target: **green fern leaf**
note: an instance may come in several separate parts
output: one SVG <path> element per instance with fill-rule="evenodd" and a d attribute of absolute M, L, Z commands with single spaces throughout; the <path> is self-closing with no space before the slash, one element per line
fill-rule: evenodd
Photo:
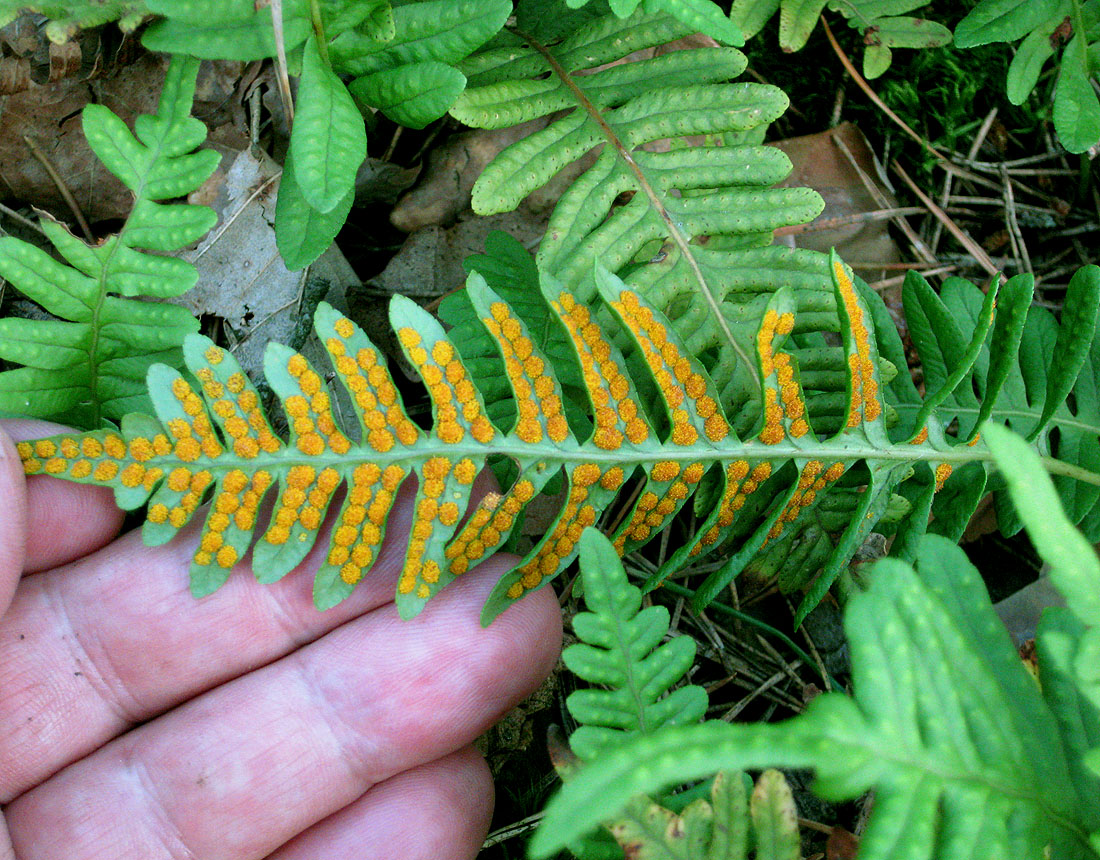
<path fill-rule="evenodd" d="M 719 391 L 688 345 L 656 307 L 605 270 L 595 273 L 600 305 L 586 306 L 545 273 L 540 285 L 547 309 L 542 325 L 559 330 L 580 373 L 582 410 L 570 421 L 556 368 L 527 323 L 476 274 L 468 280 L 467 299 L 494 341 L 515 406 L 513 423 L 494 425 L 459 351 L 437 322 L 407 299 L 394 298 L 390 317 L 406 355 L 424 380 L 433 409 L 433 429 L 423 432 L 406 417 L 377 350 L 353 324 L 322 304 L 314 325 L 356 407 L 359 428 L 337 428 L 321 375 L 286 347 L 270 345 L 264 370 L 286 413 L 292 436 L 284 443 L 272 435 L 253 392 L 229 355 L 198 336 L 185 341 L 185 361 L 202 386 L 196 394 L 175 371 L 156 365 L 148 379 L 159 421 L 123 422 L 122 434 L 92 435 L 87 454 L 81 437 L 66 436 L 21 446 L 25 470 L 115 487 L 119 504 L 130 509 L 150 500 L 144 536 L 157 544 L 172 537 L 211 491 L 214 505 L 192 567 L 194 592 L 206 593 L 222 582 L 250 544 L 260 497 L 279 486 L 274 518 L 252 555 L 260 581 L 275 581 L 305 557 L 339 483 L 350 487 L 314 590 L 322 609 L 345 598 L 376 557 L 397 486 L 415 472 L 419 486 L 396 602 L 405 617 L 417 613 L 437 591 L 504 544 L 528 502 L 552 480 L 563 479 L 568 501 L 515 568 L 501 578 L 487 600 L 483 616 L 488 622 L 527 592 L 544 585 L 576 557 L 578 540 L 635 476 L 638 488 L 610 539 L 621 555 L 639 548 L 670 524 L 695 494 L 700 523 L 649 584 L 720 549 L 726 560 L 699 585 L 694 602 L 703 607 L 747 564 L 820 571 L 799 608 L 799 619 L 818 601 L 876 526 L 891 521 L 906 529 L 903 546 L 916 547 L 935 494 L 953 468 L 975 468 L 983 479 L 991 454 L 970 432 L 972 420 L 952 398 L 933 391 L 934 409 L 898 400 L 909 412 L 891 435 L 876 331 L 892 353 L 903 351 L 881 300 L 860 288 L 834 256 L 832 303 L 842 345 L 822 346 L 800 330 L 795 295 L 785 287 L 766 297 L 754 338 L 761 404 L 748 433 L 740 435 L 726 417 Z M 460 528 L 474 475 L 491 457 L 513 463 L 506 491 L 483 498 Z M 994 286 L 973 323 L 972 343 L 982 342 L 991 325 Z M 837 394 L 809 398 L 799 376 L 828 375 Z M 1079 466 L 1048 459 L 1051 471 L 1100 485 L 1100 476 Z M 943 381 L 947 388 L 983 356 L 971 347 Z M 1024 337 L 1022 345 L 1050 354 L 1040 338 Z M 961 429 L 958 441 L 944 431 L 958 416 Z M 928 422 L 918 429 L 912 420 L 926 411 Z M 955 511 L 977 500 L 955 498 Z"/>
<path fill-rule="evenodd" d="M 192 151 L 205 139 L 205 126 L 189 116 L 198 63 L 176 58 L 169 67 L 157 114 L 137 117 L 134 134 L 108 108 L 92 104 L 83 109 L 83 129 L 95 154 L 134 194 L 134 207 L 119 233 L 95 245 L 86 244 L 49 216 L 42 216 L 42 230 L 70 265 L 59 263 L 42 250 L 11 237 L 0 238 L 0 274 L 59 320 L 0 319 L 0 357 L 26 366 L 0 373 L 0 410 L 69 422 L 84 427 L 98 427 L 105 418 L 117 420 L 130 411 L 150 411 L 144 380 L 148 366 L 158 362 L 179 365 L 181 340 L 198 325 L 184 308 L 169 304 L 130 301 L 131 296 L 173 297 L 186 291 L 198 280 L 194 266 L 179 258 L 150 253 L 176 250 L 201 238 L 217 221 L 209 207 L 156 202 L 185 195 L 196 189 L 216 167 L 219 155 L 211 150 Z"/>
<path fill-rule="evenodd" d="M 958 438 L 974 441 L 980 423 L 990 417 L 1038 441 L 1041 448 L 1065 463 L 1094 472 L 1100 467 L 1099 421 L 1100 343 L 1096 343 L 1096 314 L 1100 301 L 1100 268 L 1084 267 L 1072 277 L 1060 323 L 1044 309 L 1030 306 L 1032 287 L 1030 276 L 1018 275 L 1000 287 L 992 339 L 979 338 L 991 311 L 991 297 L 961 279 L 948 279 L 938 297 L 918 275 L 907 279 L 903 293 L 904 309 L 926 376 L 928 393 L 922 399 L 907 374 L 900 374 L 890 385 L 887 401 L 897 412 L 899 421 L 891 436 L 911 435 L 927 424 L 929 432 L 940 432 L 956 421 Z M 933 531 L 957 540 L 987 487 L 986 469 L 971 464 L 948 476 L 933 506 Z M 1055 480 L 1072 519 L 1090 536 L 1100 535 L 1100 490 L 1060 477 Z M 875 326 L 880 349 L 892 360 L 900 360 L 905 353 L 889 319 Z M 993 483 L 1000 527 L 1008 535 L 1023 526 L 998 484 Z M 961 335 L 964 324 L 974 332 L 969 341 Z M 938 418 L 926 423 L 931 403 Z"/>
<path fill-rule="evenodd" d="M 573 692 L 566 701 L 570 711 L 580 725 L 570 738 L 570 745 L 582 760 L 592 759 L 610 747 L 634 735 L 651 733 L 666 725 L 697 722 L 704 714 L 708 699 L 702 687 L 689 684 L 669 693 L 669 689 L 691 668 L 695 655 L 695 642 L 688 636 L 679 636 L 659 645 L 668 631 L 670 618 L 667 608 L 657 605 L 641 609 L 641 590 L 628 584 L 620 559 L 611 543 L 594 529 L 587 529 L 580 539 L 580 563 L 587 611 L 574 616 L 573 627 L 582 644 L 568 646 L 562 654 L 566 667 L 582 679 L 609 689 L 588 688 Z"/>
<path fill-rule="evenodd" d="M 480 127 L 503 127 L 569 108 L 570 112 L 503 151 L 483 172 L 474 186 L 472 206 L 480 213 L 505 211 L 551 178 L 564 165 L 603 145 L 597 160 L 558 201 L 538 253 L 539 268 L 557 276 L 582 303 L 592 299 L 591 270 L 597 261 L 664 308 L 698 355 L 712 345 L 719 351 L 708 364 L 731 416 L 760 394 L 753 372 L 752 341 L 763 303 L 750 310 L 743 306 L 760 295 L 755 285 L 776 277 L 795 260 L 815 273 L 817 296 L 831 294 L 825 260 L 786 253 L 786 249 L 764 249 L 775 227 L 810 220 L 820 212 L 824 201 L 809 189 L 767 189 L 790 173 L 790 163 L 780 151 L 764 146 L 718 145 L 647 151 L 650 143 L 690 135 L 709 135 L 712 140 L 762 127 L 786 109 L 786 96 L 771 86 L 727 83 L 745 68 L 745 56 L 731 47 L 685 50 L 635 62 L 615 63 L 632 52 L 665 44 L 691 32 L 671 16 L 635 14 L 623 20 L 611 15 L 588 23 L 557 46 L 544 46 L 522 33 L 528 44 L 483 50 L 460 65 L 470 83 L 450 113 L 461 121 Z M 740 315 L 749 323 L 742 328 L 732 321 Z"/>
<path fill-rule="evenodd" d="M 990 603 L 979 575 L 959 549 L 942 537 L 927 536 L 918 551 L 917 571 L 892 558 L 875 565 L 869 590 L 851 601 L 844 620 L 852 650 L 854 700 L 835 692 L 817 698 L 803 715 L 778 725 L 729 725 L 717 723 L 671 728 L 654 736 L 635 739 L 607 753 L 596 767 L 582 769 L 551 804 L 530 849 L 534 857 L 547 857 L 559 845 L 621 808 L 632 792 L 704 776 L 717 768 L 812 767 L 817 771 L 816 792 L 829 799 L 854 798 L 873 788 L 877 801 L 861 843 L 860 856 L 866 860 L 893 858 L 904 843 L 906 856 L 921 858 L 1096 858 L 1088 834 L 1096 830 L 1095 784 L 1090 796 L 1079 796 L 1067 763 L 1067 743 L 1048 703 L 1023 668 Z"/>

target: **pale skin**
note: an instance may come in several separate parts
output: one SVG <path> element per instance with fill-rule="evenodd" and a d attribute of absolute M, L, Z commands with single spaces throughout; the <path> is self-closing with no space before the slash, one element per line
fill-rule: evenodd
<path fill-rule="evenodd" d="M 374 569 L 344 604 L 321 614 L 311 606 L 311 581 L 321 548 L 277 585 L 260 587 L 243 564 L 220 591 L 197 602 L 187 592 L 187 570 L 199 533 L 193 524 L 167 546 L 145 548 L 137 530 L 118 537 L 122 517 L 109 492 L 45 477 L 24 478 L 12 441 L 60 432 L 39 422 L 0 422 L 0 860 L 353 860 L 465 860 L 476 857 L 492 814 L 492 784 L 487 768 L 470 743 L 504 712 L 536 688 L 555 663 L 560 644 L 560 612 L 550 588 L 523 598 L 486 630 L 477 623 L 481 604 L 510 560 L 495 557 L 452 584 L 415 621 L 401 622 L 392 603 L 401 552 L 389 538 Z M 390 534 L 407 534 L 412 496 L 403 490 L 389 524 Z"/>

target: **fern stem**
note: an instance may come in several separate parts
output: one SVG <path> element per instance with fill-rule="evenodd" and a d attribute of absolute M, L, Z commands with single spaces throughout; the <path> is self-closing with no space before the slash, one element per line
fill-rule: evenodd
<path fill-rule="evenodd" d="M 617 152 L 633 175 L 654 209 L 666 226 L 670 237 L 676 245 L 687 264 L 720 329 L 756 383 L 761 383 L 755 362 L 735 338 L 727 322 L 699 264 L 691 251 L 689 239 L 683 233 L 662 202 L 659 196 L 623 142 L 567 71 L 548 48 L 521 29 L 512 28 L 513 32 L 543 56 L 554 72 L 563 82 Z"/>

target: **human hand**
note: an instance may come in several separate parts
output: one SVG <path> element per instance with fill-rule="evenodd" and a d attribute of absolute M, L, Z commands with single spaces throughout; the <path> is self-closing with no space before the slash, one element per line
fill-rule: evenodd
<path fill-rule="evenodd" d="M 449 586 L 413 621 L 400 621 L 392 601 L 402 553 L 389 536 L 408 534 L 412 495 L 405 489 L 395 507 L 377 565 L 349 600 L 322 614 L 311 605 L 311 579 L 326 542 L 323 537 L 300 568 L 273 586 L 258 586 L 248 569 L 235 571 L 219 592 L 196 602 L 187 591 L 187 570 L 198 539 L 200 517 L 165 547 L 145 548 L 137 530 L 114 540 L 123 519 L 108 491 L 37 476 L 25 481 L 14 447 L 0 428 L 0 805 L 0 860 L 178 860 L 300 860 L 457 860 L 477 855 L 492 812 L 492 783 L 485 764 L 470 744 L 479 734 L 538 685 L 557 659 L 561 617 L 551 589 L 529 595 L 484 630 L 477 623 L 481 604 L 509 561 L 495 557 Z M 18 440 L 60 432 L 39 422 L 9 422 L 5 428 Z"/>

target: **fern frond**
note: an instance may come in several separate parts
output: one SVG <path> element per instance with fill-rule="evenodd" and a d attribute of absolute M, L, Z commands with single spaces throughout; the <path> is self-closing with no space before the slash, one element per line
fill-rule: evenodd
<path fill-rule="evenodd" d="M 570 737 L 570 745 L 581 760 L 589 760 L 623 740 L 637 734 L 650 734 L 663 726 L 697 722 L 705 712 L 708 698 L 704 689 L 691 683 L 669 692 L 693 664 L 696 643 L 689 636 L 678 636 L 660 645 L 669 628 L 670 616 L 666 607 L 657 604 L 641 610 L 642 592 L 628 583 L 621 561 L 612 544 L 598 531 L 587 528 L 580 539 L 580 565 L 587 611 L 575 615 L 572 626 L 581 643 L 569 646 L 561 654 L 567 668 L 577 677 L 604 687 L 577 690 L 568 697 L 566 704 L 579 726 Z"/>
<path fill-rule="evenodd" d="M 529 326 L 476 274 L 466 288 L 476 314 L 495 341 L 518 415 L 512 426 L 495 427 L 456 346 L 436 321 L 406 298 L 394 298 L 389 315 L 405 353 L 423 379 L 433 406 L 433 429 L 424 432 L 405 415 L 380 353 L 351 322 L 322 304 L 314 326 L 357 410 L 359 432 L 337 428 L 323 378 L 304 358 L 277 344 L 269 345 L 264 372 L 287 414 L 291 435 L 287 443 L 272 435 L 255 393 L 229 354 L 196 335 L 184 342 L 185 362 L 202 386 L 197 394 L 176 371 L 154 365 L 148 381 L 158 419 L 124 419 L 122 430 L 22 444 L 25 471 L 115 487 L 118 504 L 130 509 L 150 500 L 144 537 L 154 544 L 166 541 L 193 516 L 208 491 L 214 499 L 192 567 L 193 591 L 202 595 L 219 586 L 250 545 L 260 498 L 278 485 L 273 521 L 254 549 L 253 566 L 261 581 L 274 581 L 298 565 L 312 545 L 338 485 L 350 487 L 314 588 L 317 606 L 328 607 L 345 598 L 376 557 L 397 487 L 412 473 L 419 483 L 397 600 L 402 615 L 415 615 L 439 589 L 502 546 L 529 500 L 560 472 L 568 499 L 542 538 L 494 588 L 483 612 L 487 622 L 527 592 L 545 584 L 576 556 L 580 533 L 617 500 L 624 485 L 638 479 L 611 539 L 620 554 L 638 549 L 670 523 L 694 493 L 702 520 L 653 580 L 722 548 L 727 559 L 697 590 L 695 605 L 704 606 L 747 564 L 779 554 L 821 570 L 800 607 L 800 618 L 816 603 L 875 527 L 890 515 L 905 481 L 916 482 L 902 522 L 910 546 L 923 531 L 933 496 L 951 470 L 972 463 L 981 470 L 991 457 L 981 440 L 949 437 L 935 407 L 923 428 L 904 426 L 901 438 L 890 437 L 876 334 L 887 311 L 874 294 L 858 288 L 839 259 L 832 261 L 833 304 L 840 312 L 841 346 L 802 348 L 792 291 L 782 288 L 768 298 L 754 340 L 763 406 L 744 437 L 733 428 L 705 369 L 660 311 L 608 272 L 596 273 L 603 309 L 582 305 L 554 279 L 544 275 L 542 289 L 549 311 L 544 323 L 562 330 L 583 389 L 584 413 L 569 419 L 555 365 L 538 346 Z M 491 456 L 512 461 L 515 478 L 504 492 L 483 498 L 460 526 L 475 474 Z M 798 378 L 815 361 L 843 381 L 840 402 L 810 400 Z M 993 321 L 994 285 L 986 297 L 970 340 L 983 343 Z M 1048 458 L 1050 471 L 1099 483 L 1096 473 Z M 1096 314 L 1096 289 L 1082 289 Z M 1083 278 L 1100 281 L 1100 270 L 1090 266 Z"/>
<path fill-rule="evenodd" d="M 196 189 L 215 169 L 219 156 L 212 150 L 193 151 L 206 137 L 205 125 L 190 116 L 198 62 L 176 57 L 169 68 L 156 115 L 138 116 L 133 134 L 120 119 L 103 105 L 88 104 L 83 111 L 83 131 L 94 153 L 134 194 L 134 205 L 120 232 L 95 245 L 88 245 L 46 214 L 41 217 L 42 229 L 69 266 L 59 262 L 40 249 L 12 237 L 0 238 L 0 275 L 60 320 L 0 319 L 0 357 L 25 366 L 0 373 L 0 410 L 69 422 L 82 427 L 97 427 L 107 418 L 117 420 L 130 411 L 151 411 L 145 388 L 146 371 L 155 362 L 180 363 L 180 342 L 199 325 L 184 308 L 170 304 L 131 301 L 136 295 L 163 298 L 179 295 L 194 285 L 198 276 L 193 265 L 179 258 L 152 253 L 176 250 L 200 239 L 217 221 L 210 207 L 156 201 L 185 196 Z"/>
<path fill-rule="evenodd" d="M 735 289 L 727 269 L 749 265 L 738 250 L 768 244 L 775 227 L 812 220 L 825 205 L 811 189 L 768 189 L 790 172 L 790 161 L 775 148 L 737 144 L 740 135 L 760 131 L 787 108 L 787 96 L 772 86 L 728 82 L 745 69 L 746 58 L 734 48 L 698 48 L 625 63 L 617 63 L 632 52 L 672 42 L 693 31 L 671 16 L 635 14 L 623 20 L 609 15 L 584 25 L 558 45 L 545 46 L 528 34 L 520 33 L 521 44 L 477 52 L 460 65 L 470 82 L 450 114 L 476 127 L 501 128 L 567 109 L 568 113 L 501 152 L 474 184 L 472 206 L 481 214 L 510 210 L 567 164 L 602 146 L 594 164 L 563 194 L 555 208 L 537 257 L 541 269 L 558 276 L 582 303 L 591 299 L 590 273 L 596 260 L 666 308 L 673 303 L 656 298 L 656 289 L 676 290 L 696 302 L 702 298 L 703 332 L 721 345 L 726 375 L 740 374 L 740 389 L 754 388 L 751 336 L 734 332 L 722 305 Z M 655 142 L 705 134 L 712 145 L 648 151 Z M 633 267 L 648 261 L 658 266 L 642 265 L 636 282 Z"/>
<path fill-rule="evenodd" d="M 851 27 L 858 30 L 864 38 L 863 75 L 869 79 L 877 78 L 889 68 L 894 48 L 937 48 L 951 42 L 952 32 L 939 23 L 902 14 L 928 5 L 928 0 L 733 0 L 730 17 L 748 39 L 758 33 L 778 9 L 780 14 L 779 45 L 785 51 L 797 51 L 804 47 L 825 8 L 841 13 Z"/>
<path fill-rule="evenodd" d="M 815 792 L 830 800 L 852 799 L 874 789 L 876 803 L 860 845 L 861 859 L 888 860 L 904 845 L 906 856 L 942 860 L 1012 857 L 1027 860 L 1099 857 L 1095 835 L 1100 818 L 1097 777 L 1067 763 L 1079 751 L 1055 714 L 1072 714 L 1056 697 L 1066 689 L 1063 682 L 1041 692 L 1024 668 L 992 606 L 979 575 L 957 546 L 936 535 L 922 540 L 915 569 L 893 558 L 876 563 L 868 591 L 850 601 L 844 623 L 852 651 L 854 698 L 832 692 L 814 700 L 805 713 L 782 724 L 707 724 L 670 728 L 656 735 L 632 740 L 610 751 L 596 766 L 582 769 L 551 804 L 531 846 L 532 857 L 548 857 L 554 849 L 624 806 L 632 793 L 703 776 L 719 768 L 806 767 L 816 770 Z M 1093 710 L 1085 731 L 1095 738 L 1099 726 Z"/>

